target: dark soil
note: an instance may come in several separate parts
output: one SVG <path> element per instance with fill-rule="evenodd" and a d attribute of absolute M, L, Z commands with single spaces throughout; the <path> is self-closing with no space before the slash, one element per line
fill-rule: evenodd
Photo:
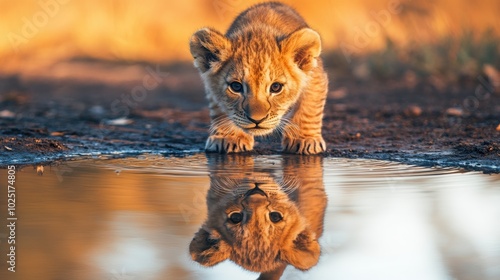
<path fill-rule="evenodd" d="M 120 156 L 143 153 L 158 153 L 166 155 L 177 155 L 203 151 L 208 129 L 209 119 L 201 81 L 196 72 L 190 65 L 178 64 L 164 67 L 168 73 L 157 87 L 149 90 L 141 98 L 131 99 L 135 87 L 142 84 L 142 76 L 117 83 L 70 79 L 61 80 L 19 76 L 0 77 L 0 166 L 11 164 L 47 164 L 54 161 L 85 155 L 89 156 L 107 154 Z M 500 98 L 498 93 L 486 92 L 479 81 L 466 80 L 447 85 L 429 78 L 406 81 L 355 81 L 350 76 L 332 72 L 330 90 L 324 118 L 324 137 L 328 144 L 327 156 L 392 160 L 415 165 L 454 167 L 491 173 L 500 173 Z M 269 137 L 264 139 L 258 139 L 254 154 L 279 154 L 279 140 Z M 117 118 L 123 118 L 124 124 L 118 122 Z"/>

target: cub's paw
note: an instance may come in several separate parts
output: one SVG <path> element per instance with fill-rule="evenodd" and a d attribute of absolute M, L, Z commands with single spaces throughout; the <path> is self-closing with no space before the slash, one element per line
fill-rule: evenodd
<path fill-rule="evenodd" d="M 254 140 L 252 136 L 242 134 L 237 136 L 227 136 L 213 135 L 208 137 L 205 148 L 206 152 L 230 153 L 234 153 L 248 151 L 252 151 L 254 144 Z"/>
<path fill-rule="evenodd" d="M 321 136 L 316 137 L 304 138 L 292 138 L 284 137 L 282 143 L 283 152 L 299 154 L 310 155 L 321 153 L 326 150 L 326 146 L 325 142 Z"/>

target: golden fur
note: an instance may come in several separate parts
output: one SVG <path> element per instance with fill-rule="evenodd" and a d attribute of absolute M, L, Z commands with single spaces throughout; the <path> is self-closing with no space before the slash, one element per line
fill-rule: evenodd
<path fill-rule="evenodd" d="M 260 279 L 279 279 L 288 263 L 301 270 L 307 270 L 317 263 L 320 253 L 318 238 L 322 235 L 324 213 L 327 202 L 322 180 L 322 157 L 313 156 L 305 157 L 286 157 L 281 160 L 281 164 L 271 165 L 255 165 L 252 157 L 235 154 L 226 156 L 216 155 L 209 157 L 211 185 L 207 195 L 208 217 L 191 242 L 189 249 L 192 259 L 206 266 L 211 266 L 228 259 L 250 271 L 262 272 Z M 241 213 L 242 221 L 235 223 L 230 220 L 233 213 Z M 280 213 L 282 220 L 273 222 L 270 213 Z"/>
<path fill-rule="evenodd" d="M 325 151 L 326 146 L 321 134 L 323 111 L 328 85 L 327 77 L 319 57 L 321 50 L 321 41 L 317 32 L 309 28 L 301 16 L 289 6 L 279 3 L 271 2 L 256 5 L 241 13 L 229 28 L 225 35 L 211 28 L 204 28 L 196 32 L 190 39 L 190 50 L 204 83 L 212 120 L 210 134 L 206 144 L 206 151 L 226 153 L 253 150 L 255 136 L 267 135 L 276 131 L 282 135 L 282 147 L 285 152 L 304 154 L 315 154 Z"/>

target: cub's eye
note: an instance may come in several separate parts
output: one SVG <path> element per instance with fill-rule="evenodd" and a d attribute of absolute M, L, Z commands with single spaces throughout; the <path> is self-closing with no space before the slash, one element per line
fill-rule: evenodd
<path fill-rule="evenodd" d="M 270 90 L 270 92 L 273 93 L 277 93 L 281 92 L 283 85 L 281 83 L 275 82 L 271 85 Z"/>
<path fill-rule="evenodd" d="M 229 219 L 233 224 L 237 224 L 241 222 L 243 218 L 243 217 L 242 213 L 238 212 L 232 212 L 231 214 L 230 212 Z"/>
<path fill-rule="evenodd" d="M 282 220 L 283 219 L 282 215 L 278 212 L 272 212 L 269 214 L 270 220 L 274 223 L 276 223 Z"/>
<path fill-rule="evenodd" d="M 234 92 L 237 93 L 241 93 L 243 90 L 243 85 L 239 82 L 231 82 L 229 85 L 230 89 Z"/>

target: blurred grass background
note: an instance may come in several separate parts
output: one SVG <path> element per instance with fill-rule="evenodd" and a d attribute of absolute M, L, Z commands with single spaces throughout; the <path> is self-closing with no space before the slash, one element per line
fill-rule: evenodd
<path fill-rule="evenodd" d="M 356 0 L 346 1 L 334 0 L 306 1 L 290 0 L 285 2 L 296 8 L 313 28 L 319 31 L 323 39 L 325 60 L 327 65 L 353 75 L 359 79 L 379 78 L 384 79 L 437 76 L 454 81 L 464 77 L 474 77 L 484 70 L 485 64 L 500 69 L 500 1 L 494 0 L 469 1 L 465 0 L 440 0 L 428 1 L 406 0 Z M 262 1 L 224 0 L 195 0 L 173 1 L 149 0 L 140 2 L 130 0 L 76 1 L 66 0 L 14 1 L 0 0 L 1 11 L 0 24 L 0 74 L 45 73 L 49 76 L 51 67 L 60 63 L 77 59 L 134 63 L 144 62 L 165 64 L 182 61 L 190 61 L 188 42 L 190 35 L 196 30 L 204 26 L 211 26 L 224 31 L 238 14 L 250 5 Z M 75 76 L 80 71 L 72 71 Z"/>

